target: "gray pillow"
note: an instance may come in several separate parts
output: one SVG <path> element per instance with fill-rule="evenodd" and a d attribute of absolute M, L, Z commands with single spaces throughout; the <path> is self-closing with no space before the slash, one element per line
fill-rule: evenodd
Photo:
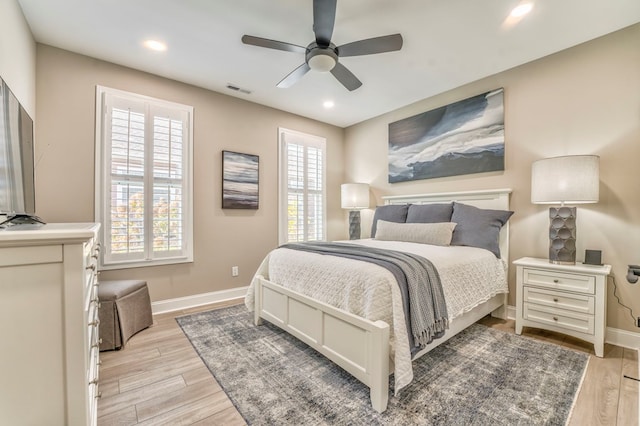
<path fill-rule="evenodd" d="M 452 234 L 456 224 L 451 222 L 433 223 L 397 223 L 380 220 L 377 223 L 377 228 L 376 239 L 379 240 L 409 242 L 442 246 L 449 246 L 452 238 Z"/>
<path fill-rule="evenodd" d="M 422 205 L 416 204 L 411 204 L 409 207 L 406 220 L 406 223 L 441 223 L 450 221 L 453 211 L 453 206 L 452 202 L 447 204 L 426 204 Z"/>
<path fill-rule="evenodd" d="M 512 215 L 513 211 L 482 209 L 472 206 L 454 202 L 451 222 L 457 223 L 453 233 L 451 245 L 462 246 L 468 246 L 484 248 L 494 253 L 497 258 L 500 258 L 499 241 L 499 231 Z"/>
<path fill-rule="evenodd" d="M 375 238 L 377 224 L 377 220 L 381 219 L 389 222 L 404 223 L 406 220 L 409 205 L 390 205 L 378 206 L 375 211 L 372 225 L 371 234 L 371 238 Z"/>

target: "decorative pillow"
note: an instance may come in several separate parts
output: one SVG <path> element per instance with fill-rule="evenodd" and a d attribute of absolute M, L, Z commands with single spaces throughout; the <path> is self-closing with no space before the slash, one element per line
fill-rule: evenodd
<path fill-rule="evenodd" d="M 416 204 L 411 204 L 409 207 L 406 220 L 406 223 L 437 223 L 450 222 L 453 211 L 453 206 L 452 202 L 447 204 L 426 204 L 422 205 Z"/>
<path fill-rule="evenodd" d="M 450 245 L 454 229 L 457 225 L 451 222 L 437 223 L 396 223 L 379 220 L 377 226 L 376 239 L 381 240 L 401 241 L 444 246 Z"/>
<path fill-rule="evenodd" d="M 384 220 L 390 222 L 403 223 L 406 221 L 407 213 L 409 205 L 390 205 L 378 206 L 375 211 L 373 221 L 371 232 L 371 238 L 375 238 L 376 234 L 376 225 L 378 220 Z"/>
<path fill-rule="evenodd" d="M 496 257 L 500 258 L 499 241 L 499 231 L 512 215 L 513 211 L 482 209 L 472 206 L 454 202 L 451 221 L 457 223 L 457 225 L 453 233 L 451 245 L 479 247 L 484 248 L 494 253 Z"/>

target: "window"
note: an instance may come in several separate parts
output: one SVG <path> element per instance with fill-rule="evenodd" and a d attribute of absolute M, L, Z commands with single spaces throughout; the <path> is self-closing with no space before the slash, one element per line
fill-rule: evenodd
<path fill-rule="evenodd" d="M 317 241 L 326 239 L 326 190 L 325 177 L 326 139 L 290 130 L 279 128 L 279 186 L 280 190 L 279 203 L 279 243 L 283 244 L 288 242 Z"/>
<path fill-rule="evenodd" d="M 192 216 L 192 107 L 98 86 L 96 104 L 96 220 L 102 223 L 101 238 L 103 246 L 102 255 L 102 268 L 108 269 L 188 262 L 193 261 Z"/>

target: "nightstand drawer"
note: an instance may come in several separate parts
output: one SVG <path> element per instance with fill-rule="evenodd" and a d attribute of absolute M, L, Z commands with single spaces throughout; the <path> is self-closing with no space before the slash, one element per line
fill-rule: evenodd
<path fill-rule="evenodd" d="M 557 309 L 561 309 L 573 311 L 585 314 L 589 314 L 593 315 L 595 312 L 595 297 L 578 294 L 558 292 L 532 287 L 524 286 L 523 301 L 534 304 L 548 306 Z"/>
<path fill-rule="evenodd" d="M 595 277 L 590 275 L 584 275 L 567 273 L 537 269 L 524 268 L 524 284 L 529 284 L 552 289 L 564 290 L 574 292 L 578 292 L 588 294 L 595 294 Z"/>
<path fill-rule="evenodd" d="M 543 306 L 529 303 L 524 303 L 524 308 L 523 317 L 530 321 L 535 321 L 543 324 L 550 325 L 590 335 L 594 335 L 594 316 L 590 315 L 585 315 L 574 312 L 558 309 Z"/>

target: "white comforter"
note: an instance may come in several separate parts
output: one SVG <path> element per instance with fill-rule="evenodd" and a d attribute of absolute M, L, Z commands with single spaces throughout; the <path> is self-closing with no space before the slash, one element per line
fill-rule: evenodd
<path fill-rule="evenodd" d="M 391 356 L 395 369 L 395 394 L 413 380 L 410 349 L 400 290 L 392 274 L 383 267 L 366 262 L 288 249 L 276 249 L 265 258 L 256 274 L 283 286 L 372 321 L 382 320 L 390 325 Z M 413 243 L 366 239 L 348 242 L 373 247 L 409 252 L 425 257 L 433 263 L 440 274 L 450 322 L 461 315 L 498 294 L 508 292 L 505 263 L 486 250 L 477 248 L 457 246 L 444 247 Z M 254 307 L 254 284 L 252 281 L 244 302 L 251 311 Z"/>

